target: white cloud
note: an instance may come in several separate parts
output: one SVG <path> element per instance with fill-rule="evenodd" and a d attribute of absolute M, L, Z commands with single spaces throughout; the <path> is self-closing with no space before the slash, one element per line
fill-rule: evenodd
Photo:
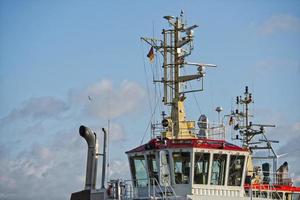
<path fill-rule="evenodd" d="M 16 158 L 10 159 L 0 157 L 0 199 L 13 200 L 24 200 L 46 199 L 50 200 L 61 199 L 69 199 L 72 192 L 80 191 L 84 188 L 86 161 L 87 146 L 82 138 L 72 130 L 59 133 L 47 145 L 34 145 L 19 154 Z M 128 164 L 121 160 L 114 160 L 110 162 L 109 173 L 109 178 L 128 178 L 129 171 L 128 168 Z M 98 164 L 98 180 L 101 180 L 101 163 Z M 49 193 L 49 191 L 56 191 L 54 192 Z"/>
<path fill-rule="evenodd" d="M 117 142 L 124 141 L 126 138 L 126 133 L 124 128 L 123 125 L 120 124 L 115 122 L 110 122 L 109 138 L 109 142 Z M 98 124 L 96 125 L 89 125 L 88 127 L 90 128 L 96 133 L 100 144 L 102 144 L 103 140 L 102 127 L 98 126 Z M 105 127 L 106 131 L 108 131 L 107 128 L 108 127 Z"/>
<path fill-rule="evenodd" d="M 102 80 L 91 85 L 81 92 L 80 98 L 85 104 L 84 110 L 87 115 L 94 117 L 99 117 L 105 119 L 112 119 L 136 110 L 142 105 L 143 99 L 145 96 L 145 90 L 141 86 L 136 83 L 129 81 L 123 81 L 119 87 L 115 87 L 111 81 L 107 80 Z M 90 97 L 90 101 L 86 100 Z"/>
<path fill-rule="evenodd" d="M 0 124 L 3 125 L 13 123 L 18 120 L 31 119 L 43 119 L 47 118 L 56 117 L 63 112 L 64 112 L 69 109 L 68 108 L 67 103 L 63 101 L 55 98 L 53 97 L 34 97 L 36 98 L 31 98 L 24 102 L 20 108 L 12 110 L 8 115 L 1 119 L 0 120 Z"/>
<path fill-rule="evenodd" d="M 85 143 L 78 133 L 78 127 L 74 127 L 81 123 L 87 122 L 99 135 L 100 133 L 99 123 L 107 124 L 102 118 L 112 117 L 110 128 L 110 142 L 113 144 L 126 140 L 126 133 L 122 124 L 116 122 L 114 119 L 126 114 L 127 115 L 138 110 L 142 103 L 145 93 L 143 88 L 136 83 L 128 81 L 123 81 L 119 87 L 114 86 L 112 82 L 107 80 L 102 80 L 91 85 L 70 95 L 68 100 L 60 100 L 53 97 L 42 97 L 29 99 L 22 104 L 20 108 L 16 109 L 3 118 L 0 123 L 6 127 L 0 131 L 5 130 L 7 137 L 2 137 L 0 144 L 0 199 L 12 200 L 59 199 L 69 199 L 72 192 L 82 190 L 84 186 L 87 148 Z M 111 178 L 127 178 L 129 174 L 128 164 L 118 158 L 111 161 L 109 171 Z M 16 143 L 12 144 L 12 141 L 22 141 L 20 145 Z M 97 169 L 101 170 L 101 158 Z M 100 180 L 102 174 L 98 171 L 98 179 Z M 119 158 L 125 158 L 124 153 Z M 92 101 L 87 100 L 89 95 Z M 103 138 L 99 136 L 99 141 Z"/>
<path fill-rule="evenodd" d="M 300 122 L 296 122 L 298 123 L 293 124 L 292 128 L 293 132 L 295 132 L 299 133 L 300 136 Z"/>
<path fill-rule="evenodd" d="M 86 145 L 80 141 L 81 138 L 70 132 L 60 134 L 61 137 L 57 137 L 48 144 L 43 146 L 41 145 L 34 145 L 30 148 L 22 152 L 16 158 L 0 158 L 0 174 L 4 174 L 0 178 L 0 194 L 2 195 L 2 199 L 12 200 L 25 199 L 57 199 L 66 198 L 68 199 L 71 191 L 82 186 L 83 188 L 83 183 L 78 181 L 78 176 L 83 176 L 84 174 L 85 161 L 84 148 L 77 148 Z M 56 191 L 50 195 L 49 196 L 49 191 Z"/>
<path fill-rule="evenodd" d="M 3 185 L 4 185 L 9 188 L 11 189 L 15 189 L 17 184 L 15 179 L 9 177 L 5 175 L 0 175 L 0 184 Z M 4 186 L 0 186 L 2 187 Z"/>
<path fill-rule="evenodd" d="M 126 136 L 123 126 L 119 124 L 115 123 L 111 123 L 110 126 L 110 140 L 113 141 L 120 141 L 126 138 Z"/>
<path fill-rule="evenodd" d="M 111 80 L 102 80 L 92 84 L 81 90 L 70 90 L 68 100 L 62 100 L 52 97 L 47 96 L 45 97 L 34 97 L 27 100 L 18 108 L 14 109 L 6 116 L 0 119 L 0 125 L 8 125 L 18 121 L 29 120 L 30 122 L 43 120 L 47 120 L 50 118 L 58 118 L 61 114 L 65 114 L 72 109 L 73 113 L 79 113 L 84 110 L 84 114 L 94 118 L 113 119 L 138 110 L 143 104 L 143 100 L 145 96 L 145 90 L 139 84 L 129 81 L 123 81 L 119 87 L 115 87 Z"/>
<path fill-rule="evenodd" d="M 108 175 L 110 179 L 115 179 L 120 178 L 124 180 L 127 180 L 131 178 L 129 172 L 129 166 L 127 162 L 127 161 L 118 160 L 114 160 L 110 162 L 109 172 Z"/>
<path fill-rule="evenodd" d="M 299 32 L 300 30 L 300 19 L 294 16 L 287 14 L 281 14 L 279 15 L 274 15 L 269 18 L 264 22 L 260 25 L 259 29 L 259 33 L 262 35 L 269 35 L 280 32 L 286 32 L 290 31 Z"/>

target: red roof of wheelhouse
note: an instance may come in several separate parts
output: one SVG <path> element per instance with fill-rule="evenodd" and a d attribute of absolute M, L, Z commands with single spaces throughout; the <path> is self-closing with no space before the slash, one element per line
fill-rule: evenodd
<path fill-rule="evenodd" d="M 229 143 L 224 140 L 201 139 L 164 139 L 154 138 L 147 143 L 126 152 L 127 153 L 134 153 L 141 152 L 149 150 L 156 150 L 170 148 L 194 148 L 213 149 L 227 150 L 238 151 L 249 151 L 245 148 L 243 148 L 233 144 Z"/>

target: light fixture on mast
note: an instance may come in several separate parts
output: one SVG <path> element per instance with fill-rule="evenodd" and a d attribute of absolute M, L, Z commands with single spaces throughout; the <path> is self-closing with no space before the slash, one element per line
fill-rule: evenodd
<path fill-rule="evenodd" d="M 220 112 L 222 112 L 223 108 L 219 106 L 218 107 L 217 106 L 215 110 L 218 114 L 218 122 L 220 125 Z"/>

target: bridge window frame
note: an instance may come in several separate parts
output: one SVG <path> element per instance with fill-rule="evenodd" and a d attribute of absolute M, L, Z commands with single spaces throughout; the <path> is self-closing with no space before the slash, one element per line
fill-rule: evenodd
<path fill-rule="evenodd" d="M 235 155 L 230 155 L 229 158 L 228 176 L 227 185 L 230 186 L 242 186 L 243 182 L 244 172 L 244 168 L 246 160 L 246 156 L 244 155 L 237 155 L 233 154 Z"/>
<path fill-rule="evenodd" d="M 156 185 L 159 180 L 159 170 L 158 165 L 157 154 L 155 153 L 151 153 L 146 155 L 147 161 L 148 176 L 150 181 L 150 184 L 154 184 L 153 183 Z M 154 179 L 155 177 L 156 181 L 152 181 L 152 179 Z"/>
<path fill-rule="evenodd" d="M 211 157 L 211 153 L 205 152 L 194 152 L 194 165 L 193 184 L 197 184 L 206 185 L 210 182 L 208 182 L 209 176 L 210 167 Z"/>
<path fill-rule="evenodd" d="M 225 185 L 226 175 L 227 170 L 228 154 L 222 153 L 213 153 L 212 156 L 212 164 L 211 166 L 210 185 Z"/>
<path fill-rule="evenodd" d="M 133 156 L 129 156 L 130 169 L 132 177 L 133 185 L 136 187 L 143 187 L 147 186 L 148 180 L 148 176 L 146 167 L 146 160 L 144 155 L 131 155 Z M 139 162 L 140 160 L 140 164 Z"/>
<path fill-rule="evenodd" d="M 189 151 L 174 151 L 173 153 L 172 151 L 173 169 L 173 175 L 175 184 L 190 184 L 191 182 L 191 168 L 192 160 L 191 155 L 193 154 Z"/>

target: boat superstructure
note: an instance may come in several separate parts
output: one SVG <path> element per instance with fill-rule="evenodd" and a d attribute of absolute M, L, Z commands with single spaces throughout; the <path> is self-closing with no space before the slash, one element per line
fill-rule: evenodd
<path fill-rule="evenodd" d="M 225 116 L 228 122 L 237 133 L 235 139 L 241 141 L 241 145 L 236 145 L 226 141 L 225 126 L 223 122 L 217 123 L 210 123 L 205 115 L 201 115 L 198 120 L 188 120 L 185 111 L 184 103 L 189 93 L 203 91 L 203 83 L 207 67 L 218 67 L 213 64 L 191 62 L 187 60 L 193 49 L 194 30 L 198 25 L 187 26 L 182 13 L 179 17 L 165 16 L 170 28 L 162 30 L 162 40 L 151 38 L 141 38 L 151 46 L 148 56 L 150 60 L 154 60 L 154 54 L 160 54 L 163 58 L 163 76 L 161 80 L 153 80 L 162 84 L 164 89 L 162 102 L 171 109 L 169 113 L 162 112 L 161 123 L 152 124 L 152 137 L 150 141 L 126 152 L 130 166 L 131 180 L 111 180 L 106 187 L 103 181 L 101 189 L 96 189 L 94 185 L 97 173 L 96 167 L 98 156 L 102 155 L 105 164 L 105 151 L 106 143 L 104 143 L 103 155 L 97 152 L 96 134 L 87 128 L 81 126 L 80 135 L 85 138 L 89 145 L 86 186 L 85 190 L 72 194 L 71 200 L 100 199 L 200 199 L 206 200 L 231 199 L 284 199 L 289 200 L 300 199 L 300 188 L 293 185 L 292 181 L 288 176 L 288 164 L 286 163 L 277 168 L 278 157 L 272 146 L 272 141 L 268 139 L 265 134 L 265 127 L 272 127 L 272 125 L 255 124 L 250 121 L 249 107 L 253 100 L 252 94 L 246 88 L 243 96 L 238 96 L 236 100 L 237 109 Z M 187 90 L 181 85 L 191 81 L 199 81 L 201 88 L 194 90 Z M 272 152 L 272 154 L 256 156 L 255 151 L 267 150 Z M 182 73 L 185 67 L 193 68 L 195 73 L 188 74 Z M 254 164 L 258 158 L 267 160 L 260 166 Z M 218 107 L 215 111 L 220 112 L 222 108 Z M 257 141 L 258 136 L 264 138 Z M 101 178 L 104 180 L 105 172 Z M 103 164 L 103 170 L 107 167 Z"/>

